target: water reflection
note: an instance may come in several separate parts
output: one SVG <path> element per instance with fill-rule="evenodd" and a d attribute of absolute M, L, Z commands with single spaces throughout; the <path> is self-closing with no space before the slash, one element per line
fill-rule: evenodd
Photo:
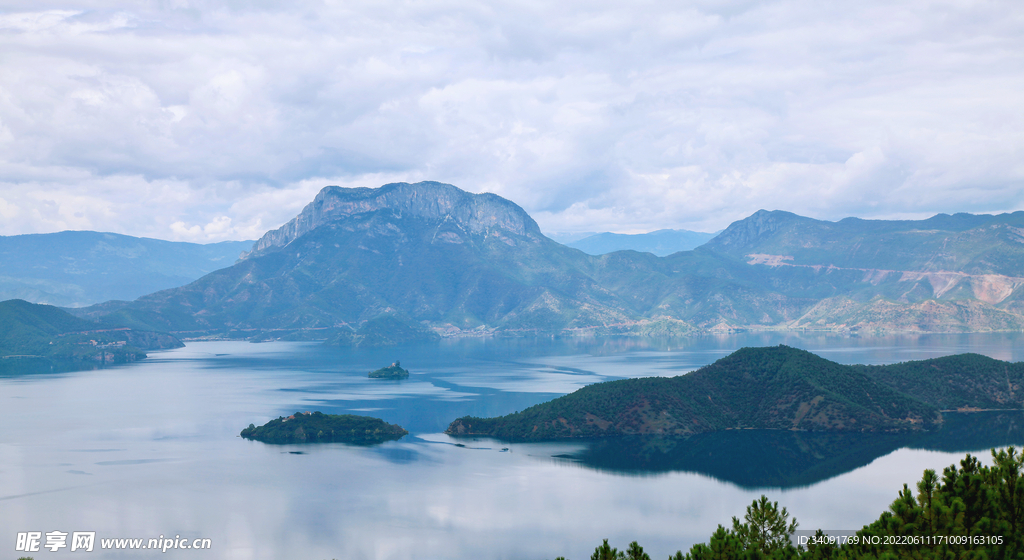
<path fill-rule="evenodd" d="M 740 347 L 785 344 L 806 349 L 843 363 L 885 363 L 972 351 L 1010 360 L 1024 360 L 1024 335 L 936 335 L 866 339 L 832 336 L 752 333 L 660 341 L 649 339 L 457 340 L 427 347 L 340 349 L 309 343 L 207 342 L 152 355 L 142 362 L 77 373 L 21 371 L 0 379 L 0 401 L 7 421 L 0 433 L 0 527 L 8 528 L 0 543 L 12 551 L 16 531 L 95 530 L 98 538 L 173 535 L 212 537 L 216 549 L 177 554 L 193 560 L 307 558 L 385 559 L 452 558 L 587 558 L 604 537 L 619 547 L 637 539 L 655 559 L 706 540 L 716 526 L 739 514 L 762 492 L 788 506 L 804 528 L 854 528 L 872 520 L 891 503 L 904 482 L 914 483 L 924 468 L 940 468 L 962 458 L 962 451 L 1019 442 L 1019 418 L 977 415 L 938 434 L 828 442 L 807 434 L 784 434 L 791 440 L 771 443 L 749 432 L 722 433 L 725 443 L 695 438 L 681 442 L 634 442 L 616 449 L 573 442 L 521 445 L 453 440 L 439 432 L 461 415 L 494 416 L 520 410 L 597 380 L 682 373 L 713 361 Z M 305 410 L 370 414 L 412 431 L 402 440 L 368 448 L 335 444 L 272 446 L 237 437 L 244 426 Z M 413 374 L 403 382 L 369 380 L 366 373 L 399 359 Z M 92 559 L 125 558 L 121 552 L 96 550 Z M 30 556 L 43 560 L 68 553 L 41 551 Z"/>
<path fill-rule="evenodd" d="M 630 475 L 644 475 L 679 471 L 701 474 L 748 489 L 765 488 L 791 488 L 812 485 L 857 469 L 900 448 L 953 452 L 974 452 L 1024 443 L 1024 411 L 947 413 L 944 428 L 935 432 L 902 434 L 798 432 L 773 430 L 735 430 L 684 437 L 627 437 L 592 441 L 583 450 L 557 456 L 597 470 Z"/>
<path fill-rule="evenodd" d="M 0 358 L 0 378 L 16 377 L 30 375 L 57 373 L 102 369 L 105 365 L 95 362 L 88 362 L 68 360 L 57 360 L 39 357 L 27 357 L 5 356 Z"/>

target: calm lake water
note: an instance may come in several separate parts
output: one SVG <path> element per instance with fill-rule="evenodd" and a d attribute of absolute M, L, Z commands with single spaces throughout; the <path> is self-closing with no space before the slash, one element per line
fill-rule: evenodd
<path fill-rule="evenodd" d="M 906 482 L 913 486 L 925 468 L 940 470 L 972 451 L 987 459 L 989 447 L 1024 443 L 1021 413 L 958 415 L 944 433 L 923 436 L 804 434 L 762 432 L 730 433 L 676 440 L 649 439 L 510 445 L 488 440 L 452 440 L 441 433 L 450 421 L 461 415 L 491 416 L 520 410 L 592 383 L 619 378 L 678 375 L 705 365 L 743 346 L 792 345 L 842 363 L 883 364 L 973 351 L 1011 362 L 1024 359 L 1022 334 L 900 336 L 877 338 L 768 333 L 662 340 L 460 340 L 436 346 L 378 350 L 333 349 L 310 343 L 205 342 L 153 355 L 143 362 L 104 370 L 0 377 L 3 424 L 0 432 L 0 548 L 7 557 L 72 558 L 421 559 L 587 558 L 604 537 L 620 549 L 635 539 L 656 559 L 705 540 L 763 493 L 787 508 L 804 529 L 856 529 L 878 517 Z M 401 440 L 370 448 L 338 444 L 274 446 L 237 438 L 242 427 L 299 411 L 377 415 L 412 432 Z M 18 532 L 95 531 L 95 551 L 15 552 Z M 210 550 L 100 550 L 102 538 L 211 538 Z M 399 359 L 413 374 L 405 381 L 370 380 L 366 373 Z"/>

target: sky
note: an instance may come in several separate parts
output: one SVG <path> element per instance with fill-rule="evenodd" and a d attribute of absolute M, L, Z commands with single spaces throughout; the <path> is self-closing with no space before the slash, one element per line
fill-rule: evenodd
<path fill-rule="evenodd" d="M 1024 2 L 1010 1 L 665 1 L 604 2 L 321 0 L 5 1 L 0 8 L 0 235 L 91 230 L 198 243 L 257 238 L 293 218 L 323 186 L 376 187 L 390 182 L 434 180 L 511 199 L 531 214 L 545 232 L 644 232 L 667 228 L 714 232 L 761 209 L 782 210 L 829 221 L 845 217 L 918 219 L 944 212 L 995 213 L 1024 210 Z"/>

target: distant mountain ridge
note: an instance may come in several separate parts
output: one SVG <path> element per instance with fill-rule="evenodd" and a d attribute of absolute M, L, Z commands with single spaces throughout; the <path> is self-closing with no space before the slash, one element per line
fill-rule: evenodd
<path fill-rule="evenodd" d="M 185 286 L 150 294 L 130 303 L 107 303 L 75 313 L 139 328 L 176 332 L 184 336 L 229 336 L 328 339 L 344 345 L 393 344 L 453 335 L 508 333 L 617 333 L 667 335 L 752 328 L 803 328 L 854 331 L 952 332 L 1024 329 L 1024 259 L 1024 212 L 995 216 L 941 215 L 925 221 L 815 220 L 784 212 L 761 211 L 737 222 L 700 247 L 662 257 L 630 250 L 593 256 L 549 240 L 520 206 L 492 194 L 470 194 L 450 185 L 426 182 L 389 184 L 376 189 L 327 187 L 293 221 L 261 238 L 243 260 Z"/>
<path fill-rule="evenodd" d="M 205 245 L 134 237 L 119 234 L 87 231 L 66 231 L 58 233 L 0 236 L 0 300 L 17 299 L 67 307 L 78 307 L 113 300 L 131 300 L 155 291 L 184 285 L 210 272 L 232 265 L 242 252 L 253 245 L 251 241 L 230 241 Z"/>
<path fill-rule="evenodd" d="M 713 238 L 718 234 L 683 230 L 664 229 L 642 234 L 619 234 L 607 232 L 592 235 L 579 240 L 565 243 L 565 245 L 581 250 L 588 254 L 597 256 L 620 250 L 633 250 L 641 252 L 649 252 L 657 256 L 666 256 L 673 253 L 692 250 Z"/>
<path fill-rule="evenodd" d="M 895 330 L 958 331 L 1022 329 L 1024 309 L 1024 211 L 998 215 L 942 214 L 921 221 L 886 221 L 849 218 L 836 222 L 819 221 L 786 212 L 761 211 L 732 225 L 697 251 L 708 251 L 737 262 L 745 262 L 788 294 L 811 293 L 816 301 L 788 326 L 799 328 L 845 328 Z"/>
<path fill-rule="evenodd" d="M 761 210 L 746 219 L 734 223 L 707 244 L 709 250 L 739 258 L 751 258 L 755 255 L 778 256 L 777 266 L 810 266 L 928 272 L 954 271 L 966 274 L 1024 276 L 1024 211 L 998 215 L 940 214 L 925 220 L 867 220 L 847 218 L 837 222 L 820 221 L 786 212 Z"/>

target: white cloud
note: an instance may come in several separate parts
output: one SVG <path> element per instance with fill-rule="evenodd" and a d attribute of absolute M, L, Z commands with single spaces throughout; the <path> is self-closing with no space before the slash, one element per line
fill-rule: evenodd
<path fill-rule="evenodd" d="M 818 218 L 920 216 L 938 212 L 1024 210 L 1024 9 L 1017 2 L 864 2 L 839 6 L 807 1 L 594 3 L 450 2 L 438 3 L 297 1 L 293 3 L 65 1 L 44 12 L 17 0 L 0 17 L 0 206 L 2 234 L 86 228 L 181 240 L 250 239 L 294 216 L 323 185 L 376 186 L 389 181 L 432 179 L 506 196 L 532 213 L 547 231 L 644 231 L 668 227 L 715 230 L 760 208 L 783 209 Z"/>
<path fill-rule="evenodd" d="M 38 12 L 28 12 L 0 15 L 0 30 L 4 30 L 24 32 L 39 32 L 51 29 L 63 23 L 69 18 L 81 12 L 74 11 L 53 10 Z"/>

